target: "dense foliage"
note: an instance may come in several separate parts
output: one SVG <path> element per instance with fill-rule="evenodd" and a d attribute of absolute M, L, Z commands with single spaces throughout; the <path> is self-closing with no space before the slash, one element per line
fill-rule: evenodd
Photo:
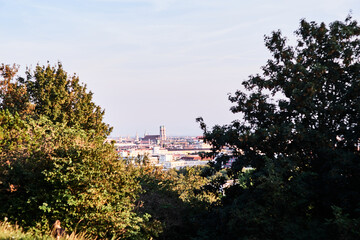
<path fill-rule="evenodd" d="M 42 67 L 38 66 L 32 75 L 27 71 L 27 81 L 22 78 L 14 79 L 17 68 L 2 64 L 1 75 L 0 144 L 0 218 L 6 217 L 12 222 L 16 222 L 22 226 L 48 231 L 55 220 L 60 219 L 68 230 L 72 231 L 76 228 L 90 235 L 105 238 L 117 237 L 126 238 L 137 238 L 143 236 L 143 230 L 148 222 L 150 216 L 146 213 L 140 214 L 135 212 L 136 204 L 141 188 L 136 175 L 129 174 L 128 167 L 124 162 L 119 160 L 117 153 L 112 145 L 104 143 L 105 138 L 110 129 L 107 125 L 102 122 L 103 111 L 91 101 L 91 93 L 87 93 L 85 87 L 79 84 L 77 77 L 68 78 L 60 64 L 56 67 Z"/>
<path fill-rule="evenodd" d="M 209 131 L 202 119 L 198 119 L 204 131 L 206 141 L 212 144 L 215 155 L 224 148 L 232 149 L 231 157 L 235 157 L 236 161 L 229 172 L 229 176 L 236 180 L 234 185 L 225 192 L 221 207 L 213 211 L 217 224 L 211 224 L 216 228 L 206 228 L 219 239 L 360 239 L 360 154 L 359 150 L 360 128 L 360 26 L 349 16 L 344 22 L 336 21 L 327 26 L 323 23 L 319 24 L 302 20 L 296 33 L 298 43 L 294 47 L 287 45 L 287 41 L 278 30 L 265 38 L 266 45 L 273 56 L 262 69 L 262 74 L 251 76 L 243 84 L 244 90 L 239 90 L 228 98 L 235 105 L 230 109 L 234 114 L 239 114 L 241 118 L 226 126 L 216 126 Z M 239 179 L 245 179 L 241 169 L 250 166 L 255 170 L 246 177 L 246 181 L 239 184 Z M 220 167 L 230 156 L 221 156 L 213 167 Z"/>
<path fill-rule="evenodd" d="M 140 200 L 144 207 L 138 211 L 149 213 L 152 217 L 154 223 L 159 223 L 163 232 L 157 236 L 157 239 L 190 239 L 196 237 L 201 226 L 201 221 L 206 218 L 210 206 L 216 205 L 219 200 L 219 195 L 202 188 L 212 180 L 204 177 L 203 173 L 207 167 L 194 167 L 177 170 L 172 169 L 164 172 L 162 169 L 148 165 L 136 169 L 138 172 L 140 183 L 144 191 L 140 196 Z"/>

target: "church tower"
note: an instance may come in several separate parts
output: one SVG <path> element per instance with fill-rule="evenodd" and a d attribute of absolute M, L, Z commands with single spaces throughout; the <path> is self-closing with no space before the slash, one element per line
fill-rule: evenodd
<path fill-rule="evenodd" d="M 160 126 L 160 140 L 161 142 L 165 142 L 166 140 L 166 133 L 165 126 Z"/>

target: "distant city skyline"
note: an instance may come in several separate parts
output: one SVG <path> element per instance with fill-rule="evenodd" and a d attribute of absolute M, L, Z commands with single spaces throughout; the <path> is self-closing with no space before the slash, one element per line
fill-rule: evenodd
<path fill-rule="evenodd" d="M 160 132 L 155 130 L 153 131 L 144 131 L 143 133 L 135 132 L 134 134 L 122 135 L 116 135 L 112 134 L 108 137 L 111 139 L 112 138 L 129 138 L 127 137 L 134 139 L 138 137 L 138 138 L 142 138 L 146 136 L 153 135 L 157 135 L 161 136 L 158 134 L 162 132 Z M 169 135 L 166 130 L 165 138 L 168 137 L 172 138 L 173 137 L 197 137 L 202 136 L 202 133 L 201 133 L 197 135 L 186 135 L 182 134 L 178 135 Z M 165 128 L 167 127 L 165 126 L 164 126 Z"/>
<path fill-rule="evenodd" d="M 228 123 L 241 116 L 230 113 L 229 109 L 231 105 L 227 94 L 232 93 L 241 88 L 241 82 L 250 75 L 261 73 L 261 67 L 271 55 L 264 45 L 264 35 L 269 35 L 272 31 L 280 29 L 290 42 L 294 42 L 294 32 L 299 26 L 300 20 L 304 18 L 308 21 L 324 22 L 328 24 L 336 20 L 343 21 L 351 11 L 354 19 L 360 21 L 360 5 L 358 0 L 346 0 L 292 1 L 286 0 L 272 1 L 260 0 L 256 1 L 220 0 L 195 1 L 185 0 L 74 0 L 53 1 L 37 0 L 0 0 L 0 26 L 2 30 L 0 41 L 1 58 L 0 63 L 20 65 L 20 76 L 24 73 L 27 67 L 35 67 L 38 63 L 44 66 L 48 62 L 54 66 L 60 60 L 68 74 L 76 73 L 94 95 L 94 102 L 105 110 L 105 122 L 115 127 L 110 136 L 142 136 L 145 131 L 158 134 L 159 126 L 165 125 L 168 136 L 200 136 L 202 132 L 195 119 L 201 115 L 209 126 Z"/>

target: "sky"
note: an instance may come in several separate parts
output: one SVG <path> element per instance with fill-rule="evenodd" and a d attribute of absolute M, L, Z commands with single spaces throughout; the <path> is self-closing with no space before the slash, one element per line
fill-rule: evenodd
<path fill-rule="evenodd" d="M 23 75 L 27 67 L 33 69 L 37 64 L 44 65 L 48 63 L 55 66 L 59 60 L 70 75 L 76 73 L 91 92 L 95 103 L 105 109 L 104 121 L 115 128 L 110 136 L 142 136 L 145 132 L 149 134 L 159 134 L 159 125 L 165 125 L 168 136 L 197 136 L 203 134 L 195 118 L 202 116 L 210 128 L 216 124 L 227 124 L 241 116 L 232 114 L 229 110 L 231 104 L 228 100 L 228 95 L 242 88 L 241 83 L 250 76 L 261 72 L 261 68 L 271 56 L 264 44 L 264 35 L 270 35 L 272 31 L 280 29 L 290 42 L 295 40 L 294 32 L 299 26 L 300 20 L 330 23 L 337 20 L 343 21 L 351 10 L 353 18 L 360 21 L 360 0 L 304 0 L 300 1 L 286 0 L 254 0 L 250 1 L 236 0 L 60 0 L 0 0 L 0 63 L 21 65 L 19 75 Z"/>

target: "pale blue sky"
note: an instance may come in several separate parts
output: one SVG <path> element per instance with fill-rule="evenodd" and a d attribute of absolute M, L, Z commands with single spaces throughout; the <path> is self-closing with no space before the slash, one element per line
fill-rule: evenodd
<path fill-rule="evenodd" d="M 337 20 L 344 20 L 351 9 L 355 20 L 360 21 L 360 0 L 354 0 L 255 0 L 251 1 L 233 0 L 59 0 L 0 0 L 0 63 L 19 63 L 22 73 L 28 65 L 62 62 L 66 71 L 77 74 L 93 93 L 95 102 L 106 110 L 105 121 L 114 127 L 113 136 L 133 136 L 138 132 L 140 136 L 145 132 L 158 134 L 160 124 L 166 126 L 168 135 L 202 135 L 195 118 L 201 115 L 209 125 L 229 123 L 237 117 L 229 112 L 230 104 L 227 99 L 227 94 L 234 92 L 249 75 L 258 73 L 270 55 L 264 45 L 263 36 L 279 28 L 290 40 L 294 38 L 293 32 L 298 28 L 300 19 L 327 23 Z"/>

